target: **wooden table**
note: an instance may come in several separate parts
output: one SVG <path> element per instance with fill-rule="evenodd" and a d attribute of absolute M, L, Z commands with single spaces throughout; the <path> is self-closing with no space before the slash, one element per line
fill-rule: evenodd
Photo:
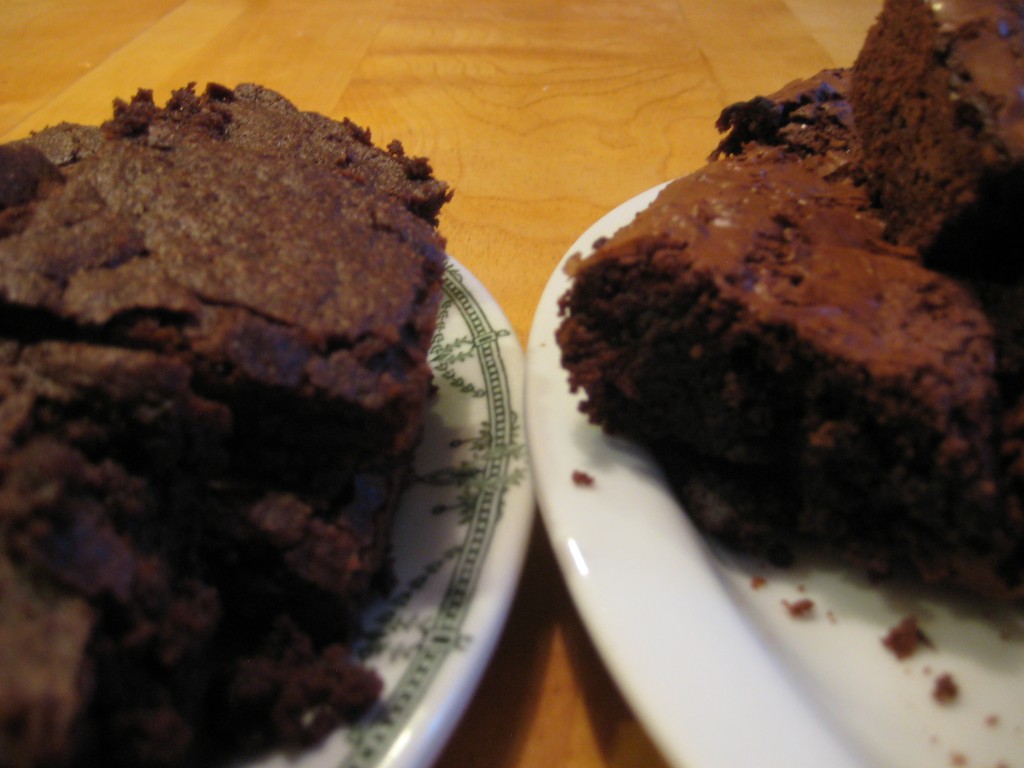
<path fill-rule="evenodd" d="M 188 81 L 257 82 L 282 92 L 300 107 L 370 126 L 378 144 L 400 137 L 409 153 L 430 156 L 438 176 L 451 183 L 457 194 L 440 221 L 452 255 L 468 267 L 501 303 L 525 346 L 535 305 L 555 264 L 580 233 L 612 207 L 650 186 L 697 168 L 717 141 L 713 123 L 723 105 L 769 91 L 824 67 L 851 64 L 881 0 L 483 0 L 0 0 L 0 140 L 14 139 L 60 120 L 95 123 L 107 118 L 113 97 L 129 98 L 139 86 L 154 89 L 158 101 Z M 502 641 L 473 701 L 437 764 L 438 768 L 646 768 L 666 765 L 606 673 L 571 603 L 538 520 L 529 550 L 524 577 Z"/>

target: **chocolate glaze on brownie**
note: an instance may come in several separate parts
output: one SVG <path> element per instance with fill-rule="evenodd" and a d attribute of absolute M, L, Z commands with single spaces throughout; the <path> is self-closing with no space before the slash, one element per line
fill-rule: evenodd
<path fill-rule="evenodd" d="M 100 130 L 63 125 L 0 149 L 0 560 L 0 615 L 14 617 L 0 627 L 5 646 L 20 648 L 51 626 L 67 626 L 67 643 L 37 653 L 37 664 L 0 666 L 0 755 L 18 755 L 17 766 L 74 765 L 178 765 L 239 749 L 308 743 L 372 704 L 381 687 L 377 676 L 351 659 L 346 647 L 364 604 L 387 584 L 390 517 L 408 478 L 433 385 L 426 357 L 440 296 L 445 244 L 429 221 L 449 194 L 424 163 L 370 147 L 365 132 L 298 112 L 279 96 L 253 86 L 230 91 L 213 85 L 201 98 L 184 88 L 162 109 L 143 91 Z M 275 114 L 294 131 L 292 145 L 276 144 L 270 125 Z M 327 146 L 348 144 L 348 163 L 329 160 Z"/>
<path fill-rule="evenodd" d="M 913 250 L 891 245 L 854 162 L 859 155 L 853 127 L 831 119 L 803 124 L 800 143 L 780 139 L 780 126 L 788 128 L 792 86 L 780 96 L 738 105 L 724 113 L 721 127 L 732 129 L 712 164 L 669 185 L 651 206 L 582 260 L 571 262 L 572 286 L 562 301 L 565 318 L 557 333 L 572 388 L 584 391 L 583 411 L 610 432 L 627 436 L 650 448 L 681 492 L 687 509 L 705 529 L 746 545 L 768 546 L 781 534 L 808 534 L 876 573 L 909 563 L 928 579 L 963 583 L 992 595 L 1021 593 L 1023 570 L 1019 546 L 1024 530 L 1007 477 L 997 332 L 972 289 L 923 266 Z M 758 116 L 772 115 L 754 130 L 742 128 L 752 106 Z M 814 138 L 818 125 L 827 126 L 828 136 Z M 807 147 L 829 146 L 824 156 Z M 829 114 L 847 114 L 832 103 Z"/>
<path fill-rule="evenodd" d="M 898 243 L 922 248 L 928 265 L 968 275 L 1017 280 L 1024 272 L 1024 239 L 1015 223 L 1024 198 L 1024 27 L 1019 4 L 1000 0 L 887 0 L 854 65 L 856 74 L 850 95 L 864 147 L 865 166 L 874 193 L 887 212 L 888 235 Z"/>

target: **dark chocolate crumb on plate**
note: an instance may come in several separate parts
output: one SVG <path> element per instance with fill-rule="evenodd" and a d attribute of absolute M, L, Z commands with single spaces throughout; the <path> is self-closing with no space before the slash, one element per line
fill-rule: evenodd
<path fill-rule="evenodd" d="M 572 474 L 572 481 L 576 486 L 585 487 L 593 486 L 595 482 L 593 476 L 581 470 L 574 470 Z"/>
<path fill-rule="evenodd" d="M 908 615 L 901 620 L 898 624 L 891 628 L 886 636 L 882 639 L 882 643 L 895 654 L 898 659 L 903 659 L 913 655 L 921 644 L 931 647 L 932 643 L 925 633 L 918 626 L 916 616 Z"/>

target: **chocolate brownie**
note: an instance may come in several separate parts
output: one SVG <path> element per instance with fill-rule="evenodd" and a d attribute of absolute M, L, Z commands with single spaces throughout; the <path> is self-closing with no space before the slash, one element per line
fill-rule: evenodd
<path fill-rule="evenodd" d="M 407 156 L 400 141 L 392 140 L 385 150 L 373 145 L 370 131 L 345 118 L 339 122 L 317 113 L 301 111 L 277 92 L 249 82 L 230 89 L 213 83 L 199 96 L 192 85 L 174 92 L 164 110 L 156 108 L 151 91 L 141 89 L 130 102 L 115 101 L 115 111 L 120 131 L 145 130 L 150 143 L 158 143 L 165 125 L 172 131 L 183 123 L 253 153 L 282 157 L 337 170 L 398 200 L 410 211 L 436 225 L 439 211 L 452 198 L 452 190 L 442 181 L 435 178 L 427 158 Z M 43 152 L 54 163 L 63 167 L 95 152 L 102 143 L 102 128 L 64 123 L 38 132 L 26 141 Z"/>
<path fill-rule="evenodd" d="M 863 182 L 859 142 L 854 135 L 852 110 L 846 94 L 850 86 L 850 71 L 845 69 L 824 70 L 813 77 L 794 80 L 768 97 L 762 96 L 730 105 L 723 110 L 716 122 L 716 127 L 724 136 L 709 159 L 741 154 L 748 148 L 781 147 L 824 178 L 837 179 L 845 177 L 857 183 Z"/>
<path fill-rule="evenodd" d="M 17 725 L 16 737 L 0 737 L 5 765 L 18 766 L 61 763 L 73 749 L 75 726 L 92 687 L 93 667 L 87 661 L 87 646 L 96 626 L 96 613 L 86 599 L 49 586 L 44 582 L 30 577 L 12 563 L 6 553 L 0 553 L 0 661 L 0 723 Z"/>
<path fill-rule="evenodd" d="M 62 125 L 0 149 L 0 576 L 1 634 L 11 649 L 26 646 L 50 626 L 68 626 L 67 642 L 37 651 L 38 664 L 0 666 L 0 755 L 18 755 L 16 765 L 118 765 L 177 765 L 234 750 L 310 742 L 373 704 L 382 683 L 347 652 L 364 605 L 388 585 L 390 519 L 408 479 L 433 388 L 427 356 L 440 297 L 445 243 L 432 223 L 449 192 L 422 161 L 373 148 L 365 131 L 297 111 L 278 95 L 252 85 L 229 90 L 213 85 L 200 97 L 185 87 L 160 109 L 144 90 L 100 128 Z M 292 140 L 277 142 L 271 125 L 276 115 Z"/>
<path fill-rule="evenodd" d="M 770 546 L 778 536 L 796 533 L 827 542 L 851 560 L 878 573 L 909 563 L 929 579 L 960 582 L 991 594 L 1021 593 L 1024 569 L 1016 543 L 1022 539 L 1021 519 L 1004 502 L 1001 396 L 997 373 L 998 333 L 971 289 L 922 265 L 915 251 L 886 243 L 883 221 L 861 181 L 855 132 L 832 116 L 849 113 L 833 102 L 823 111 L 818 93 L 840 101 L 827 74 L 818 88 L 795 87 L 815 120 L 793 124 L 792 86 L 781 95 L 727 109 L 719 126 L 731 131 L 708 166 L 669 185 L 648 208 L 586 257 L 569 262 L 572 284 L 562 301 L 564 319 L 556 333 L 571 386 L 585 394 L 581 407 L 593 422 L 651 448 L 702 527 L 746 546 Z M 791 126 L 799 142 L 779 136 Z"/>
<path fill-rule="evenodd" d="M 888 234 L 895 242 L 921 248 L 928 265 L 968 275 L 1017 280 L 1024 272 L 1024 241 L 1014 220 L 1024 201 L 1024 95 L 1020 86 L 1024 73 L 1024 26 L 1018 5 L 1000 0 L 887 0 L 856 61 L 854 82 L 850 96 L 864 148 L 865 167 L 878 200 L 887 213 Z"/>

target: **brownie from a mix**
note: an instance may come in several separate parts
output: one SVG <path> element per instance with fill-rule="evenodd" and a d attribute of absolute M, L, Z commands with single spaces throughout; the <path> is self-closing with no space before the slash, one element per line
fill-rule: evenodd
<path fill-rule="evenodd" d="M 439 302 L 445 254 L 433 221 L 450 193 L 424 160 L 372 147 L 367 132 L 298 111 L 281 97 L 256 86 L 210 87 L 201 95 L 183 88 L 161 109 L 144 90 L 99 129 L 63 124 L 0 150 L 0 647 L 0 751 L 15 766 L 88 765 L 99 755 L 110 765 L 176 765 L 225 751 L 310 743 L 373 703 L 381 681 L 347 654 L 361 608 L 388 583 L 390 518 L 409 474 L 433 387 L 426 357 Z M 271 135 L 276 127 L 294 137 L 288 145 Z"/>
<path fill-rule="evenodd" d="M 998 0 L 887 0 L 855 63 L 856 76 L 850 95 L 864 149 L 865 165 L 874 194 L 886 212 L 889 237 L 899 243 L 921 248 L 928 265 L 970 276 L 1016 280 L 1024 275 L 1024 242 L 1016 220 L 1024 201 L 1024 62 L 1024 25 L 1018 4 Z"/>
<path fill-rule="evenodd" d="M 571 263 L 572 285 L 561 302 L 565 317 L 556 334 L 572 388 L 584 392 L 582 408 L 593 422 L 650 448 L 681 492 L 686 507 L 703 528 L 746 546 L 770 545 L 774 536 L 798 533 L 826 542 L 854 563 L 879 573 L 909 564 L 929 579 L 961 583 L 1000 596 L 1021 591 L 1021 520 L 1004 503 L 1000 437 L 1001 404 L 996 367 L 997 333 L 971 289 L 923 266 L 913 250 L 890 245 L 883 236 L 885 226 L 856 168 L 860 149 L 833 72 L 812 81 L 787 87 L 779 96 L 738 105 L 724 112 L 721 127 L 731 130 L 708 166 L 669 185 L 648 208 L 586 257 Z"/>

